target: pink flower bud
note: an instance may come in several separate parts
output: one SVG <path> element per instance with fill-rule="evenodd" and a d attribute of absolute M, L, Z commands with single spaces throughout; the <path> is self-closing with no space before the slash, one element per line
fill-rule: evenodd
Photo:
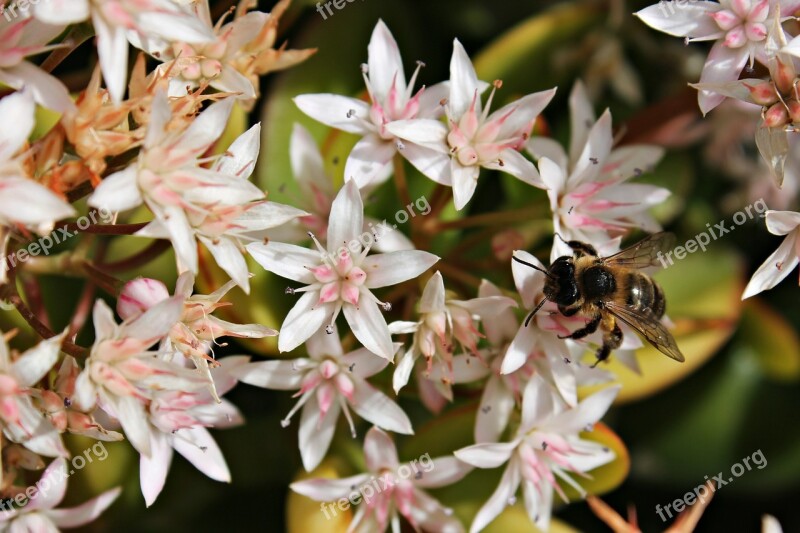
<path fill-rule="evenodd" d="M 138 278 L 129 282 L 124 286 L 117 303 L 117 312 L 122 318 L 126 320 L 134 318 L 140 315 L 156 304 L 169 298 L 169 293 L 165 285 L 160 281 L 148 278 Z"/>
<path fill-rule="evenodd" d="M 766 81 L 760 81 L 751 85 L 746 83 L 745 86 L 749 91 L 752 99 L 754 103 L 764 106 L 769 106 L 778 101 L 778 97 L 772 84 Z"/>
<path fill-rule="evenodd" d="M 764 127 L 779 127 L 789 123 L 789 114 L 785 106 L 780 102 L 771 106 L 764 114 Z"/>

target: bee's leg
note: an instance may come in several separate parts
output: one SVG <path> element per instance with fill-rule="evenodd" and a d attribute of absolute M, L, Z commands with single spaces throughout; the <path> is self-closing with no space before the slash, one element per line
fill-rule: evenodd
<path fill-rule="evenodd" d="M 576 330 L 569 335 L 563 336 L 559 335 L 558 338 L 563 339 L 568 338 L 577 340 L 585 337 L 595 332 L 600 324 L 602 317 L 601 313 L 597 313 L 584 327 Z"/>
<path fill-rule="evenodd" d="M 597 350 L 596 355 L 597 360 L 592 366 L 592 368 L 596 367 L 599 363 L 607 359 L 610 355 L 611 351 L 617 348 L 621 345 L 623 337 L 622 331 L 613 316 L 609 314 L 602 321 L 601 328 L 604 334 L 602 346 Z"/>

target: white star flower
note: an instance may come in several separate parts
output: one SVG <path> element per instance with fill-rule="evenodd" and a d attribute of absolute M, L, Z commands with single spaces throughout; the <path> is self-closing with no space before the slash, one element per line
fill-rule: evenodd
<path fill-rule="evenodd" d="M 350 153 L 344 170 L 345 180 L 354 179 L 360 187 L 379 184 L 390 176 L 393 168 L 391 160 L 401 146 L 400 153 L 411 160 L 415 157 L 432 155 L 430 150 L 419 146 L 404 145 L 388 130 L 392 122 L 419 117 L 434 118 L 443 112 L 439 101 L 446 96 L 446 86 L 442 84 L 420 89 L 417 93 L 413 93 L 416 78 L 422 64 L 419 63 L 410 81 L 406 83 L 402 59 L 396 42 L 383 21 L 379 21 L 372 34 L 368 49 L 368 64 L 363 68 L 365 81 L 371 101 L 371 105 L 359 99 L 331 94 L 316 94 L 300 95 L 294 99 L 297 106 L 310 117 L 331 127 L 363 136 Z"/>
<path fill-rule="evenodd" d="M 387 125 L 389 131 L 401 138 L 429 149 L 423 154 L 404 154 L 422 173 L 441 184 L 453 187 L 453 196 L 456 209 L 461 210 L 474 195 L 481 167 L 507 173 L 533 186 L 545 188 L 534 165 L 519 152 L 533 129 L 536 118 L 555 94 L 555 89 L 533 93 L 508 104 L 489 115 L 489 111 L 495 92 L 502 85 L 498 80 L 484 108 L 480 98 L 485 86 L 478 79 L 472 62 L 459 41 L 455 39 L 450 68 L 449 97 L 446 104 L 447 126 L 438 120 L 422 118 L 401 120 Z"/>
<path fill-rule="evenodd" d="M 626 232 L 631 228 L 639 228 L 651 233 L 659 231 L 660 227 L 646 211 L 664 201 L 671 193 L 666 189 L 646 184 L 631 184 L 626 181 L 651 169 L 663 157 L 663 148 L 646 145 L 632 145 L 614 149 L 610 111 L 606 110 L 597 121 L 583 85 L 579 81 L 570 95 L 571 131 L 569 154 L 553 139 L 540 137 L 529 139 L 526 149 L 537 159 L 542 179 L 548 188 L 555 232 L 565 240 L 577 240 L 589 243 L 600 249 L 613 238 Z M 551 251 L 551 262 L 562 255 L 572 255 L 572 251 L 559 238 Z"/>
<path fill-rule="evenodd" d="M 280 352 L 290 351 L 304 342 L 327 324 L 326 330 L 332 335 L 337 316 L 343 312 L 356 338 L 371 351 L 391 361 L 395 352 L 387 323 L 379 308 L 389 310 L 391 306 L 378 300 L 370 290 L 397 284 L 417 277 L 436 263 L 440 258 L 427 252 L 412 250 L 373 255 L 368 255 L 375 238 L 371 233 L 363 232 L 363 203 L 357 185 L 351 179 L 341 189 L 332 205 L 327 234 L 327 250 L 316 240 L 318 252 L 297 246 L 275 242 L 250 244 L 246 248 L 256 261 L 267 270 L 286 278 L 305 284 L 302 288 L 287 291 L 304 294 L 284 320 L 279 337 Z"/>
<path fill-rule="evenodd" d="M 541 530 L 548 531 L 552 509 L 553 491 L 557 492 L 564 501 L 568 501 L 557 480 L 563 481 L 585 496 L 585 491 L 571 476 L 589 477 L 586 472 L 613 461 L 615 453 L 597 443 L 580 437 L 580 432 L 587 431 L 604 416 L 621 387 L 609 387 L 586 398 L 575 407 L 569 408 L 554 395 L 550 386 L 537 375 L 528 382 L 523 396 L 522 421 L 515 438 L 510 442 L 479 443 L 456 451 L 455 457 L 477 468 L 496 468 L 507 463 L 499 486 L 475 517 L 470 529 L 472 533 L 482 530 L 516 499 L 516 494 L 521 484 L 526 509 L 531 521 Z"/>
<path fill-rule="evenodd" d="M 679 2 L 659 2 L 635 13 L 641 20 L 650 27 L 674 36 L 683 37 L 688 41 L 714 41 L 702 71 L 700 83 L 723 83 L 736 80 L 748 62 L 752 66 L 755 59 L 766 65 L 765 45 L 768 31 L 767 22 L 776 16 L 785 17 L 792 16 L 800 5 L 796 0 L 721 0 L 717 3 L 709 1 Z M 704 115 L 722 102 L 725 96 L 703 88 L 697 96 L 700 108 Z M 800 50 L 800 40 L 794 46 Z"/>
<path fill-rule="evenodd" d="M 317 467 L 327 452 L 334 434 L 339 414 L 343 412 L 350 428 L 351 436 L 356 437 L 355 427 L 350 408 L 360 417 L 385 430 L 406 434 L 413 434 L 411 423 L 404 411 L 391 399 L 368 383 L 366 379 L 378 373 L 388 365 L 388 361 L 363 348 L 344 354 L 337 330 L 332 335 L 320 330 L 309 339 L 306 346 L 310 357 L 290 360 L 258 362 L 236 368 L 233 373 L 241 382 L 260 387 L 279 390 L 299 390 L 294 396 L 300 398 L 281 424 L 287 427 L 292 416 L 302 408 L 299 432 L 299 446 L 304 467 L 308 472 Z M 395 351 L 400 348 L 401 344 L 394 344 Z"/>

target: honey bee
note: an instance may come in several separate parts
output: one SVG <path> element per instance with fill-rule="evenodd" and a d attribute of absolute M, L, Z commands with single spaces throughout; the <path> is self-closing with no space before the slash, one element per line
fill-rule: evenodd
<path fill-rule="evenodd" d="M 609 357 L 610 353 L 621 345 L 623 334 L 617 321 L 621 321 L 634 329 L 646 340 L 664 354 L 680 362 L 685 360 L 673 337 L 660 320 L 664 315 L 666 303 L 662 288 L 648 275 L 638 270 L 655 265 L 658 252 L 669 249 L 674 239 L 671 233 L 657 233 L 614 255 L 605 258 L 599 257 L 595 248 L 588 244 L 578 241 L 564 241 L 573 251 L 573 256 L 563 256 L 556 259 L 547 270 L 513 257 L 518 262 L 542 272 L 546 275 L 543 299 L 526 318 L 526 326 L 546 301 L 556 302 L 560 313 L 567 317 L 579 315 L 589 319 L 585 326 L 561 338 L 581 339 L 600 329 L 603 334 L 603 344 L 597 349 L 595 366 Z"/>

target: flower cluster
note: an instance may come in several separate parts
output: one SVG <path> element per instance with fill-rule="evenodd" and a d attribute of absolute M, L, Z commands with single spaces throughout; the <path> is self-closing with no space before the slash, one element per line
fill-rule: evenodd
<path fill-rule="evenodd" d="M 149 507 L 164 489 L 175 451 L 213 481 L 231 482 L 231 470 L 211 431 L 244 424 L 242 412 L 224 396 L 239 383 L 293 393 L 294 402 L 279 425 L 297 424 L 299 458 L 308 476 L 290 485 L 293 492 L 326 505 L 379 478 L 393 480 L 354 510 L 351 531 L 400 531 L 403 520 L 417 530 L 448 531 L 481 531 L 521 497 L 530 523 L 547 531 L 556 501 L 590 496 L 586 482 L 600 466 L 626 462 L 625 450 L 603 440 L 601 421 L 621 391 L 614 369 L 595 368 L 607 355 L 640 375 L 638 330 L 654 346 L 669 325 L 650 312 L 647 332 L 620 314 L 618 322 L 584 316 L 591 300 L 570 306 L 555 300 L 557 275 L 539 260 L 600 265 L 633 232 L 658 233 L 662 227 L 652 211 L 671 196 L 669 189 L 637 180 L 657 167 L 665 151 L 654 144 L 621 142 L 608 109 L 598 114 L 581 80 L 569 89 L 569 142 L 563 147 L 544 116 L 557 88 L 510 96 L 502 80 L 481 80 L 464 44 L 453 40 L 448 79 L 420 87 L 421 61 L 407 79 L 399 47 L 385 22 L 376 22 L 360 70 L 366 89 L 362 97 L 336 94 L 292 94 L 294 104 L 318 129 L 289 123 L 287 157 L 298 199 L 253 180 L 262 151 L 262 125 L 241 126 L 260 97 L 260 76 L 300 64 L 316 52 L 277 46 L 278 24 L 290 1 L 280 0 L 270 14 L 243 0 L 216 20 L 207 0 L 50 0 L 33 5 L 27 15 L 0 25 L 0 79 L 11 91 L 0 99 L 0 112 L 14 127 L 0 127 L 0 258 L 51 232 L 80 229 L 80 237 L 24 264 L 0 260 L 0 297 L 15 306 L 26 332 L 42 338 L 32 344 L 10 326 L 0 339 L 0 497 L 24 493 L 25 470 L 41 470 L 56 492 L 0 518 L 1 528 L 50 530 L 87 523 L 109 506 L 121 491 L 115 488 L 74 509 L 55 509 L 65 490 L 64 472 L 70 433 L 106 442 L 127 440 L 138 455 L 140 490 Z M 667 15 L 659 4 L 637 13 L 648 25 L 691 40 L 715 40 L 697 87 L 704 114 L 729 96 L 763 108 L 755 140 L 775 176 L 782 176 L 800 113 L 797 72 L 800 42 L 785 23 L 800 5 L 769 0 L 695 2 Z M 406 467 L 404 439 L 435 426 L 454 405 L 469 411 L 468 442 L 438 454 L 424 474 L 395 481 L 390 473 Z M 773 287 L 800 263 L 800 213 L 768 210 L 767 229 L 786 240 L 752 277 L 745 298 Z M 502 468 L 500 483 L 472 518 L 426 492 L 464 481 L 474 470 Z M 75 98 L 49 71 L 73 49 L 88 26 L 95 32 L 99 63 Z M 42 275 L 64 275 L 85 280 L 72 315 L 64 324 L 51 317 L 38 289 Z M 336 480 L 317 476 L 327 458 L 363 435 L 363 456 Z M 375 217 L 386 204 L 412 208 L 410 190 L 430 193 L 429 208 L 400 227 Z M 487 210 L 481 194 L 491 186 L 535 204 L 519 211 Z M 630 298 L 657 300 L 659 288 L 639 286 L 630 272 Z M 768 67 L 769 79 L 738 79 L 756 61 Z M 113 216 L 83 228 L 76 217 L 98 210 Z M 226 337 L 272 359 L 235 354 Z M 327 125 L 341 142 L 318 143 L 314 133 Z M 421 428 L 414 416 L 426 408 L 433 423 Z M 47 110 L 48 125 L 37 119 L 37 105 Z M 41 66 L 27 58 L 50 51 Z M 598 344 L 611 352 L 592 360 Z"/>
<path fill-rule="evenodd" d="M 675 9 L 658 3 L 636 13 L 649 26 L 672 35 L 683 36 L 688 40 L 714 40 L 699 83 L 694 85 L 699 91 L 699 104 L 704 114 L 720 104 L 727 97 L 761 108 L 761 116 L 755 131 L 755 143 L 778 187 L 783 185 L 786 176 L 794 176 L 796 172 L 796 136 L 800 120 L 800 97 L 797 93 L 800 50 L 800 36 L 790 32 L 797 30 L 787 24 L 800 8 L 800 3 L 789 0 L 720 0 L 720 2 L 698 2 Z M 787 236 L 783 243 L 754 274 L 742 297 L 748 298 L 773 287 L 797 266 L 800 250 L 795 243 L 798 213 L 789 211 L 770 211 L 765 215 L 770 233 Z M 764 78 L 739 78 L 748 62 L 747 74 L 754 72 L 753 65 L 756 61 L 766 67 L 768 76 Z M 787 192 L 792 195 L 793 183 Z"/>

